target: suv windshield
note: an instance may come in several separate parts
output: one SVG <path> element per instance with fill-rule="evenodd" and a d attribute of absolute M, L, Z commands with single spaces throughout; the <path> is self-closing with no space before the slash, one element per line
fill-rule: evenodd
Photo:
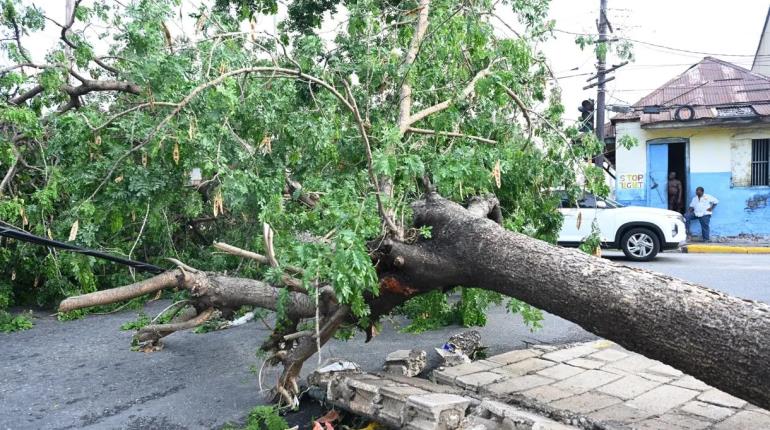
<path fill-rule="evenodd" d="M 559 191 L 558 194 L 561 200 L 560 208 L 597 208 L 597 201 L 601 201 L 605 203 L 604 208 L 610 209 L 623 207 L 623 205 L 611 199 L 607 198 L 598 197 L 590 193 L 585 193 L 580 200 L 576 202 L 568 197 L 567 193 L 563 191 Z"/>
<path fill-rule="evenodd" d="M 607 198 L 598 198 L 601 200 L 605 201 L 607 205 L 607 208 L 620 208 L 625 206 L 611 199 Z"/>

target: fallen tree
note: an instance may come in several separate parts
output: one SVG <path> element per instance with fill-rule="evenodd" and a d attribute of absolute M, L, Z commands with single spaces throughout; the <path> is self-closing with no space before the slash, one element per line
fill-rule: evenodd
<path fill-rule="evenodd" d="M 736 298 L 717 291 L 657 273 L 623 266 L 573 250 L 556 247 L 500 227 L 496 198 L 473 199 L 466 209 L 431 192 L 414 204 L 414 227 L 431 226 L 433 237 L 410 243 L 389 239 L 376 248 L 374 265 L 378 268 L 380 294 L 367 300 L 374 316 L 384 315 L 413 296 L 437 290 L 448 290 L 459 285 L 487 289 L 519 299 L 576 323 L 585 329 L 644 355 L 671 365 L 716 387 L 765 408 L 770 408 L 770 367 L 766 364 L 770 351 L 770 305 Z M 276 310 L 280 288 L 258 281 L 180 269 L 146 280 L 141 286 L 133 285 L 67 299 L 59 306 L 62 311 L 112 302 L 163 288 L 183 287 L 191 292 L 198 317 L 188 320 L 199 325 L 214 309 L 229 313 L 245 304 Z M 323 345 L 342 322 L 355 322 L 348 308 L 336 302 L 332 291 L 320 287 L 321 332 L 309 332 L 298 338 L 284 331 L 274 333 L 275 338 L 291 339 L 273 345 L 274 361 L 283 364 L 285 370 L 276 389 L 289 400 L 299 392 L 296 379 L 304 362 L 316 352 L 317 340 Z M 286 306 L 288 317 L 296 320 L 315 317 L 316 307 L 307 292 L 292 292 Z M 137 335 L 140 340 L 156 342 L 174 331 L 190 326 L 169 325 L 144 327 Z"/>
<path fill-rule="evenodd" d="M 41 236 L 66 236 L 85 245 L 115 244 L 126 256 L 175 256 L 176 269 L 139 282 L 80 256 L 68 257 L 14 245 L 14 252 L 0 252 L 1 269 L 17 290 L 41 283 L 49 296 L 96 290 L 98 285 L 130 285 L 72 296 L 61 303 L 62 312 L 118 302 L 168 289 L 184 289 L 189 297 L 173 304 L 134 337 L 139 348 L 158 349 L 164 336 L 233 314 L 245 305 L 274 310 L 280 323 L 262 347 L 284 370 L 274 390 L 282 402 L 296 404 L 301 366 L 343 326 L 356 325 L 374 338 L 378 317 L 426 297 L 425 314 L 447 299 L 441 293 L 460 287 L 486 300 L 469 300 L 468 307 L 478 317 L 496 293 L 509 296 L 563 317 L 628 348 L 667 363 L 759 406 L 769 407 L 770 314 L 767 305 L 738 299 L 659 274 L 627 268 L 530 237 L 553 241 L 561 221 L 548 190 L 564 186 L 574 198 L 584 189 L 607 193 L 601 171 L 584 162 L 604 148 L 594 138 L 562 123 L 559 93 L 544 57 L 535 48 L 550 32 L 545 0 L 516 1 L 509 7 L 518 20 L 515 28 L 498 16 L 498 2 L 408 1 L 362 0 L 347 3 L 349 18 L 337 28 L 333 47 L 313 32 L 336 2 L 289 2 L 289 19 L 278 35 L 256 29 L 241 31 L 243 17 L 278 9 L 274 1 L 216 2 L 218 9 L 196 11 L 195 34 L 172 35 L 166 21 L 184 15 L 176 2 L 138 0 L 115 12 L 98 0 L 90 10 L 79 3 L 63 25 L 13 0 L 3 4 L 3 46 L 11 46 L 17 65 L 2 69 L 0 87 L 7 104 L 2 121 L 3 164 L 11 165 L 0 184 L 2 212 Z M 48 20 L 61 27 L 61 44 L 39 65 L 23 47 L 27 28 L 40 30 Z M 91 19 L 118 33 L 110 55 L 96 56 L 86 40 Z M 100 79 L 105 72 L 120 79 Z"/>

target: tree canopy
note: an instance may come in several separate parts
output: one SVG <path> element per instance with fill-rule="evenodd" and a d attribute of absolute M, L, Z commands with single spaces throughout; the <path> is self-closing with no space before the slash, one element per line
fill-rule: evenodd
<path fill-rule="evenodd" d="M 289 4 L 287 17 L 275 30 L 254 24 L 264 14 L 279 13 L 275 1 L 219 1 L 182 16 L 182 5 L 177 1 L 75 2 L 74 14 L 65 23 L 49 18 L 50 8 L 16 0 L 3 2 L 3 50 L 10 63 L 2 69 L 2 165 L 7 173 L 0 188 L 2 219 L 37 234 L 160 264 L 169 256 L 198 267 L 275 280 L 279 271 L 212 251 L 214 240 L 264 252 L 262 222 L 272 225 L 281 264 L 305 267 L 306 282 L 331 282 L 338 296 L 363 318 L 367 313 L 362 293 L 377 290 L 377 279 L 365 244 L 394 229 L 409 237 L 431 233 L 408 230 L 409 203 L 419 195 L 425 174 L 445 197 L 461 202 L 474 195 L 494 193 L 500 198 L 506 228 L 551 241 L 561 221 L 548 188 L 574 186 L 577 166 L 594 178 L 601 176 L 581 161 L 596 150 L 596 144 L 570 145 L 577 132 L 563 126 L 557 88 L 537 44 L 550 36 L 546 1 L 472 2 L 433 1 L 423 18 L 428 2 L 359 1 L 297 1 Z M 125 268 L 90 257 L 16 243 L 0 249 L 2 305 L 15 302 L 47 304 L 65 296 L 123 284 L 132 276 Z M 484 323 L 484 305 L 500 299 L 479 291 L 465 291 L 460 308 L 450 309 L 442 293 L 415 300 L 405 311 L 440 310 L 428 326 L 448 317 L 469 324 Z M 61 35 L 40 60 L 31 54 L 35 34 L 52 27 Z M 500 8 L 511 9 L 520 22 L 506 24 L 499 16 Z M 324 16 L 335 23 L 330 34 L 318 31 Z M 192 171 L 201 173 L 201 182 L 189 183 Z"/>

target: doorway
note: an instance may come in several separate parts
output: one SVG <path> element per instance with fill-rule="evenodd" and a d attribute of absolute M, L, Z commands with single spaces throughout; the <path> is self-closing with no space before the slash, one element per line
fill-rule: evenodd
<path fill-rule="evenodd" d="M 677 205 L 672 206 L 673 202 L 669 201 L 669 208 L 684 214 L 684 210 L 686 206 L 688 193 L 686 162 L 686 142 L 676 142 L 668 144 L 668 169 L 669 173 L 675 173 L 676 179 L 680 181 L 682 192 L 681 198 Z"/>
<path fill-rule="evenodd" d="M 688 194 L 688 139 L 674 138 L 667 138 L 663 139 L 655 139 L 648 141 L 647 160 L 647 206 L 667 209 L 671 208 L 683 214 L 686 207 L 686 198 Z M 682 193 L 678 202 L 669 200 L 669 182 L 668 177 L 670 173 L 674 173 L 681 184 Z"/>

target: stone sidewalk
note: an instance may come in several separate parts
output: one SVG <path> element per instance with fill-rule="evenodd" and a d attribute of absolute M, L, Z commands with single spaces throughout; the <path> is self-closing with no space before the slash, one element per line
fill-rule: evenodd
<path fill-rule="evenodd" d="M 770 429 L 770 412 L 756 407 L 716 389 L 671 367 L 628 351 L 608 341 L 603 340 L 560 348 L 540 346 L 510 352 L 467 364 L 435 370 L 432 375 L 435 382 L 463 389 L 466 394 L 480 399 L 489 398 L 542 414 L 556 421 L 585 428 L 618 429 L 694 430 L 703 429 L 726 430 Z"/>

